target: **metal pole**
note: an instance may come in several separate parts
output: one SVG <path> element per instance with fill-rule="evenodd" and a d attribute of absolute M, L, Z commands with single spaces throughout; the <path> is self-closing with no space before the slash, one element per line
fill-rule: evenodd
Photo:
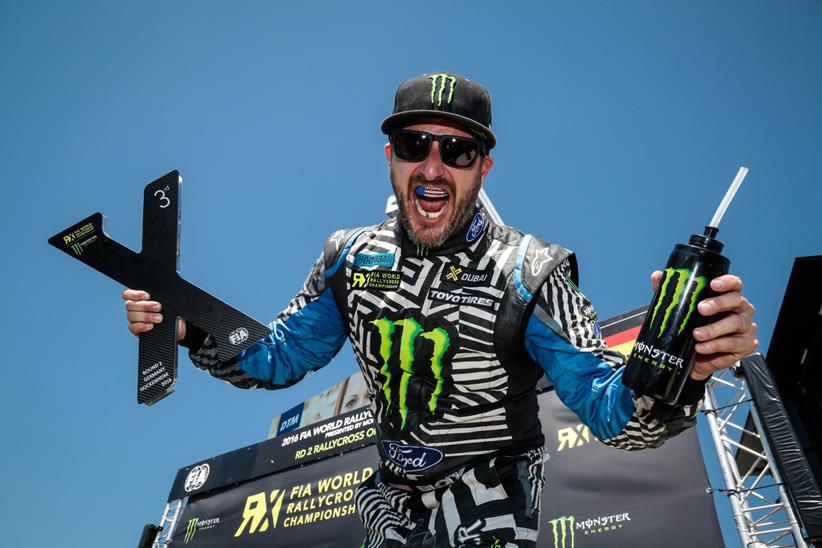
<path fill-rule="evenodd" d="M 715 449 L 726 486 L 735 487 L 737 483 L 730 464 L 726 461 L 727 455 L 724 444 L 720 435 L 720 430 L 716 416 L 716 404 L 714 400 L 712 387 L 706 387 L 703 407 L 709 426 Z M 741 498 L 738 492 L 732 491 L 727 494 L 731 505 L 738 532 L 743 546 L 748 546 L 751 541 L 751 537 L 746 518 L 741 505 Z"/>
<path fill-rule="evenodd" d="M 488 196 L 484 189 L 481 188 L 478 197 L 478 201 L 481 206 L 486 212 L 492 220 L 495 223 L 499 225 L 505 225 L 501 217 Z"/>

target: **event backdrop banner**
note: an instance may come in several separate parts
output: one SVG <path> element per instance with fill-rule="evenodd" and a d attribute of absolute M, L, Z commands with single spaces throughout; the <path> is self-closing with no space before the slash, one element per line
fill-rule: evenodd
<path fill-rule="evenodd" d="M 354 501 L 354 490 L 375 471 L 377 459 L 374 445 L 303 467 L 253 480 L 234 488 L 227 488 L 205 496 L 190 499 L 171 543 L 171 547 L 212 548 L 244 548 L 280 546 L 296 546 L 308 548 L 359 547 L 364 536 Z"/>
<path fill-rule="evenodd" d="M 723 545 L 696 436 L 692 428 L 657 449 L 630 452 L 608 447 L 597 441 L 551 390 L 539 395 L 540 415 L 550 458 L 546 467 L 546 487 L 542 502 L 540 548 L 582 548 L 663 545 L 669 548 L 718 547 Z M 370 445 L 308 464 L 191 497 L 173 538 L 172 548 L 204 548 L 229 547 L 246 548 L 295 545 L 315 547 L 359 547 L 364 536 L 354 505 L 355 488 L 377 468 L 377 451 Z"/>
<path fill-rule="evenodd" d="M 574 548 L 660 546 L 668 548 L 721 547 L 723 543 L 695 430 L 690 429 L 669 440 L 661 448 L 630 451 L 609 447 L 596 440 L 575 414 L 561 403 L 552 390 L 540 396 L 540 416 L 546 438 L 546 448 L 551 457 L 545 468 L 546 484 L 541 511 L 539 546 L 558 548 Z"/>

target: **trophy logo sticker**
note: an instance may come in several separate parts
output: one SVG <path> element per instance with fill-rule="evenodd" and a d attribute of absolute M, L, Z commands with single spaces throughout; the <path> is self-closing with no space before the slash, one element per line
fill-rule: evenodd
<path fill-rule="evenodd" d="M 238 345 L 247 340 L 249 336 L 248 330 L 244 327 L 240 327 L 233 331 L 229 335 L 229 340 L 232 345 Z"/>

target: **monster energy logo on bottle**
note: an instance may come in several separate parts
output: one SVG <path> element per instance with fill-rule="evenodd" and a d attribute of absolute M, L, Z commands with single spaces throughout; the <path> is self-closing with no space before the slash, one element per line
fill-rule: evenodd
<path fill-rule="evenodd" d="M 196 517 L 189 520 L 188 523 L 184 539 L 184 543 L 187 544 L 192 540 L 196 532 L 197 525 L 200 519 Z"/>
<path fill-rule="evenodd" d="M 665 268 L 665 274 L 660 293 L 660 297 L 653 311 L 651 321 L 653 324 L 667 293 L 671 279 L 676 275 L 677 279 L 670 304 L 666 307 L 657 337 L 661 336 L 666 328 L 670 316 L 675 307 L 679 304 L 684 295 L 684 291 L 692 273 L 689 269 L 683 269 Z M 707 284 L 706 280 L 704 276 L 698 276 L 693 278 L 695 286 L 691 295 L 687 314 L 681 322 L 677 334 L 681 334 L 690 319 L 692 314 L 696 307 L 698 296 Z"/>
<path fill-rule="evenodd" d="M 380 373 L 384 376 L 383 391 L 389 407 L 394 397 L 391 386 L 393 374 L 389 369 L 389 361 L 393 352 L 393 336 L 397 327 L 401 328 L 399 354 L 399 364 L 402 372 L 399 384 L 398 404 L 402 420 L 401 428 L 405 427 L 408 412 L 407 399 L 409 382 L 414 372 L 414 364 L 415 358 L 414 343 L 417 337 L 421 335 L 425 339 L 431 341 L 434 345 L 431 361 L 431 369 L 437 382 L 435 389 L 428 401 L 428 408 L 432 414 L 437 408 L 438 398 L 443 388 L 442 367 L 442 359 L 450 345 L 450 337 L 447 331 L 441 327 L 425 332 L 417 321 L 412 318 L 394 321 L 383 318 L 369 322 L 377 327 L 381 337 L 379 353 L 383 361 Z"/>
<path fill-rule="evenodd" d="M 561 516 L 550 521 L 554 540 L 554 548 L 575 548 L 575 520 L 574 516 Z M 566 544 L 568 540 L 570 540 L 570 544 Z"/>
<path fill-rule="evenodd" d="M 449 91 L 446 100 L 446 104 L 450 104 L 452 101 L 457 79 L 453 76 L 444 73 L 429 75 L 428 77 L 431 81 L 431 102 L 433 107 L 441 107 L 445 90 L 449 87 Z"/>

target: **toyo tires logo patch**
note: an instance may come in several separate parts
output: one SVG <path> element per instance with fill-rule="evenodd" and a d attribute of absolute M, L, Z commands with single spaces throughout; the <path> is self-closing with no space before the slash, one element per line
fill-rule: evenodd
<path fill-rule="evenodd" d="M 385 440 L 381 442 L 385 455 L 390 461 L 399 466 L 409 473 L 419 472 L 430 468 L 442 461 L 444 457 L 444 453 L 439 449 L 421 446 L 407 445 L 397 442 Z"/>

